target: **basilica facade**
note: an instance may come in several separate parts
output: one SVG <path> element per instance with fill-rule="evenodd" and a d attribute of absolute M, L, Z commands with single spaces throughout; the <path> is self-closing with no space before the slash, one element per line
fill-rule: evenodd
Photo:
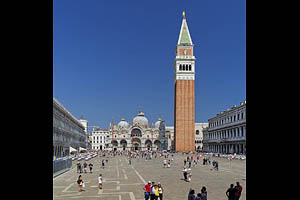
<path fill-rule="evenodd" d="M 131 124 L 123 118 L 121 120 L 117 125 L 110 124 L 109 129 L 109 133 L 106 139 L 106 150 L 120 151 L 129 150 L 147 151 L 148 150 L 167 150 L 168 146 L 168 139 L 165 134 L 165 121 L 160 118 L 157 119 L 159 120 L 153 124 L 153 121 L 150 127 L 149 123 L 143 112 L 139 112 L 138 115 L 133 118 Z"/>

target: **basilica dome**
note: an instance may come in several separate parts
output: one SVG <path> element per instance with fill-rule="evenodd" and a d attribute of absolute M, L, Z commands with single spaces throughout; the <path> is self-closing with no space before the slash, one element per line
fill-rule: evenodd
<path fill-rule="evenodd" d="M 133 124 L 135 125 L 139 125 L 145 128 L 148 128 L 148 119 L 145 117 L 143 112 L 139 112 L 138 116 L 136 116 L 133 120 Z"/>
<path fill-rule="evenodd" d="M 155 126 L 155 128 L 159 128 L 160 124 L 162 120 L 159 116 L 157 123 L 156 121 Z"/>
<path fill-rule="evenodd" d="M 118 122 L 118 127 L 121 128 L 128 128 L 129 126 L 128 121 L 127 123 L 123 117 L 119 123 Z"/>

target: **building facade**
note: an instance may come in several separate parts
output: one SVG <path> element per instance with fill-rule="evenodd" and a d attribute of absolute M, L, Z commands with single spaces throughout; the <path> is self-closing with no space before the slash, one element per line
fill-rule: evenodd
<path fill-rule="evenodd" d="M 82 123 L 78 120 L 60 103 L 53 97 L 53 155 L 57 158 L 67 156 L 69 156 L 69 152 L 70 146 L 79 151 L 79 147 L 86 148 L 86 137 L 85 128 Z"/>
<path fill-rule="evenodd" d="M 203 131 L 208 127 L 208 123 L 195 123 L 195 131 L 194 136 L 195 140 L 194 142 L 195 144 L 194 151 L 199 151 L 203 150 L 203 139 L 204 135 Z M 175 140 L 174 142 L 175 137 L 174 130 L 174 126 L 166 126 L 166 135 L 168 139 L 168 150 L 175 151 Z"/>
<path fill-rule="evenodd" d="M 106 149 L 115 151 L 136 150 L 142 151 L 151 150 L 167 150 L 168 146 L 168 139 L 165 134 L 165 122 L 160 117 L 155 124 L 152 123 L 151 127 L 149 127 L 148 120 L 145 116 L 143 112 L 139 112 L 137 116 L 133 118 L 131 126 L 123 117 L 120 122 L 116 125 L 111 124 L 109 127 L 109 132 L 108 141 L 106 145 Z"/>
<path fill-rule="evenodd" d="M 89 145 L 88 138 L 89 138 L 88 131 L 88 121 L 82 118 L 78 120 L 82 123 L 83 127 L 84 125 L 84 129 L 86 136 L 86 146 L 85 144 L 86 149 L 89 149 Z"/>
<path fill-rule="evenodd" d="M 214 117 L 208 120 L 209 125 L 207 129 L 204 130 L 204 139 L 203 143 L 204 147 L 204 151 L 211 152 L 221 153 L 242 154 L 246 154 L 246 101 L 241 102 L 239 106 L 235 106 L 230 109 L 221 112 Z"/>
<path fill-rule="evenodd" d="M 178 42 L 176 48 L 176 56 L 174 64 L 175 93 L 174 114 L 174 126 L 175 136 L 174 140 L 175 144 L 175 151 L 195 151 L 195 57 L 193 54 L 193 45 L 187 24 L 184 12 L 183 13 L 183 18 L 180 32 Z"/>
<path fill-rule="evenodd" d="M 195 123 L 195 149 L 198 151 L 202 151 L 203 149 L 203 129 L 207 128 L 210 125 L 207 123 Z"/>
<path fill-rule="evenodd" d="M 166 136 L 168 140 L 168 146 L 167 150 L 175 151 L 173 150 L 175 150 L 174 135 L 174 126 L 166 126 Z"/>
<path fill-rule="evenodd" d="M 105 129 L 95 129 L 97 130 L 93 130 L 91 135 L 90 138 L 91 138 L 92 150 L 106 150 L 106 145 L 108 142 L 109 131 Z"/>

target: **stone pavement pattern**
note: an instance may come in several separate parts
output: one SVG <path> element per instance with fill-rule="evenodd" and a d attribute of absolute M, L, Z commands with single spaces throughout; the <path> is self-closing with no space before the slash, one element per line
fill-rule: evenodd
<path fill-rule="evenodd" d="M 149 181 L 160 182 L 164 188 L 164 200 L 183 200 L 187 199 L 189 188 L 195 189 L 196 194 L 200 192 L 202 186 L 206 186 L 208 193 L 208 199 L 219 200 L 227 200 L 225 193 L 231 183 L 235 185 L 236 181 L 239 181 L 243 188 L 242 194 L 240 200 L 246 200 L 246 160 L 233 160 L 230 162 L 225 158 L 220 158 L 212 157 L 212 160 L 217 160 L 219 163 L 219 171 L 212 171 L 210 166 L 206 166 L 202 165 L 202 157 L 196 168 L 192 168 L 192 182 L 186 182 L 183 180 L 183 160 L 185 156 L 180 155 L 175 156 L 171 168 L 163 168 L 163 158 L 154 159 L 147 161 L 143 159 L 132 159 L 132 165 L 129 165 L 125 156 L 117 156 L 113 158 L 108 158 L 109 162 L 105 165 L 105 169 L 101 169 L 101 162 L 102 158 L 96 157 L 86 162 L 88 163 L 92 162 L 94 166 L 92 174 L 88 173 L 81 173 L 86 186 L 84 192 L 78 192 L 78 186 L 76 182 L 79 175 L 76 171 L 76 165 L 77 161 L 74 162 L 71 170 L 53 179 L 53 199 L 87 199 L 91 200 L 95 199 L 110 200 L 143 200 L 144 196 L 143 185 Z M 102 190 L 98 190 L 98 177 L 101 172 L 104 180 Z"/>

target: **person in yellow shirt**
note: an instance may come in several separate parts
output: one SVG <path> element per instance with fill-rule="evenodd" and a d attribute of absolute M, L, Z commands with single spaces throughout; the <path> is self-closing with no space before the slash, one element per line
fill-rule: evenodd
<path fill-rule="evenodd" d="M 155 200 L 158 200 L 159 194 L 159 189 L 157 185 L 155 185 Z"/>

